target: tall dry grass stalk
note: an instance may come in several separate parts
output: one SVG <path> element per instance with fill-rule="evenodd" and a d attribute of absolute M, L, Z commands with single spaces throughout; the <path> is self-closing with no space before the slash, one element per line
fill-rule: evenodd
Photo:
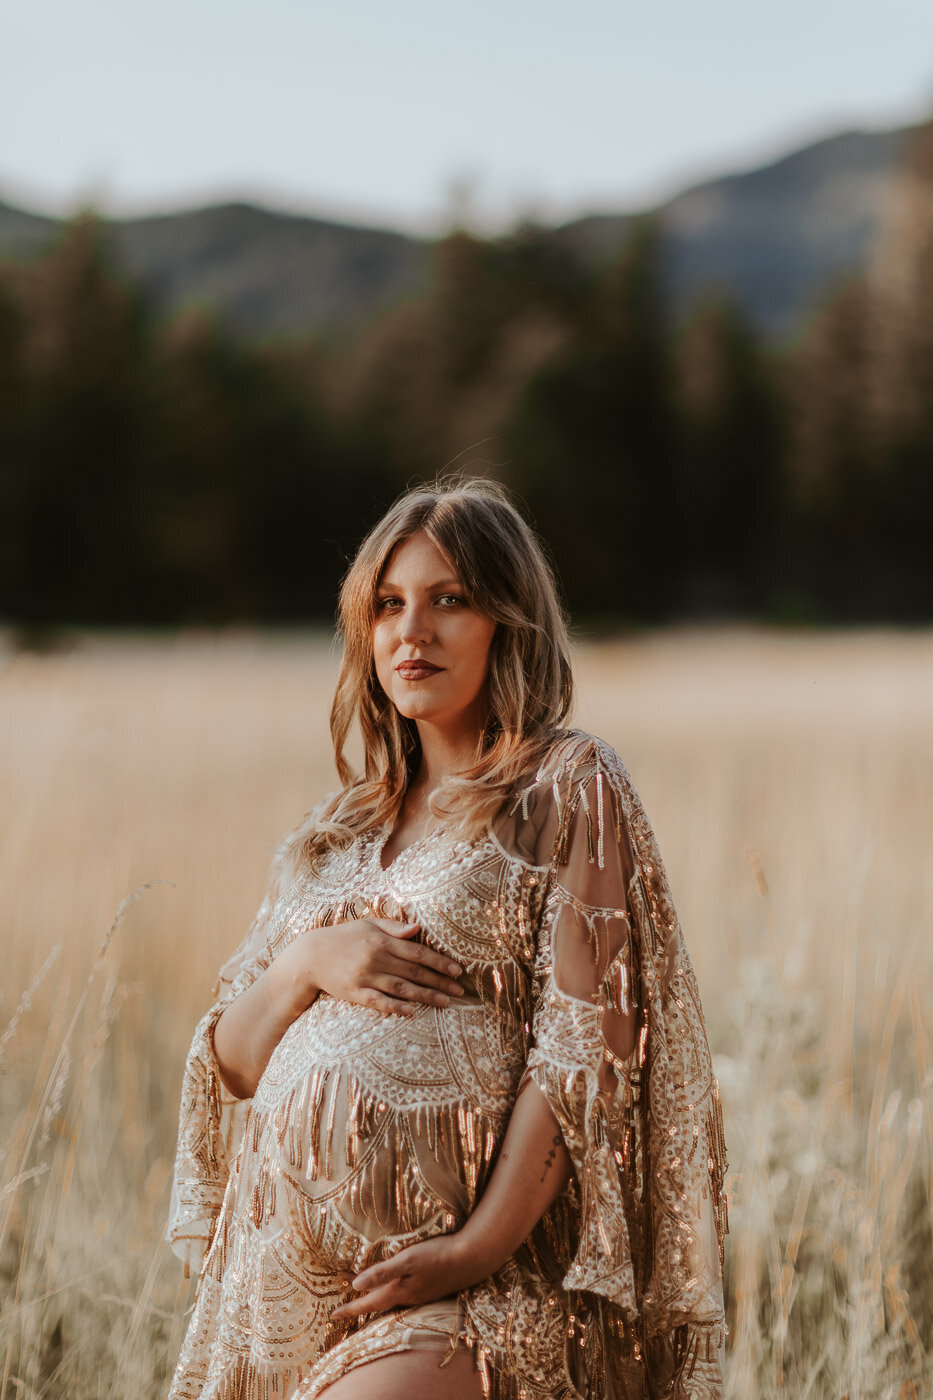
<path fill-rule="evenodd" d="M 933 1060 L 929 1006 L 933 873 L 928 857 L 933 826 L 933 637 L 925 633 L 797 637 L 709 631 L 673 634 L 580 651 L 581 723 L 613 741 L 627 761 L 658 831 L 705 1000 L 725 1100 L 732 1224 L 728 1261 L 731 1397 L 909 1397 L 927 1394 L 933 1315 Z M 0 1400 L 67 1396 L 76 1400 L 145 1400 L 164 1394 L 183 1330 L 191 1290 L 162 1243 L 183 1052 L 221 960 L 240 937 L 259 898 L 274 841 L 333 781 L 324 720 L 335 668 L 326 638 L 89 642 L 69 655 L 7 658 L 0 672 L 0 926 L 4 932 L 0 1037 Z"/>

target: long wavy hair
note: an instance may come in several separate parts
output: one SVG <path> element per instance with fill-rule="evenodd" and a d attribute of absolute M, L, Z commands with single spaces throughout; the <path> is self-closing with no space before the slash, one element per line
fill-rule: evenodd
<path fill-rule="evenodd" d="M 537 538 L 501 486 L 487 479 L 445 479 L 402 495 L 365 538 L 342 584 L 339 602 L 339 629 L 343 644 L 343 658 L 331 711 L 331 730 L 338 774 L 343 786 L 309 828 L 296 833 L 296 846 L 312 866 L 326 850 L 394 822 L 421 755 L 416 724 L 399 713 L 377 680 L 372 643 L 378 585 L 394 549 L 419 531 L 425 533 L 455 569 L 471 607 L 495 623 L 485 690 L 485 721 L 472 767 L 448 778 L 433 794 L 430 810 L 459 835 L 472 838 L 486 831 L 523 776 L 537 769 L 552 737 L 568 717 L 574 698 L 567 622 L 552 569 Z M 346 756 L 346 745 L 356 723 L 363 739 L 364 773 L 355 774 Z"/>

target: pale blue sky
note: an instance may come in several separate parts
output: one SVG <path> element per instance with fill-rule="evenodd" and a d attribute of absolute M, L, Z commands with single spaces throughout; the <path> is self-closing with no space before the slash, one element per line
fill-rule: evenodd
<path fill-rule="evenodd" d="M 529 210 L 554 218 L 588 210 L 636 208 L 696 178 L 752 165 L 843 126 L 892 126 L 933 112 L 933 0 L 783 0 L 777 5 L 743 0 L 569 0 L 477 0 L 455 7 L 440 0 L 147 0 L 20 0 L 0 22 L 0 196 L 62 212 L 89 198 L 114 211 L 148 211 L 233 196 L 421 231 L 441 226 L 456 183 L 472 185 L 475 216 L 489 227 Z"/>

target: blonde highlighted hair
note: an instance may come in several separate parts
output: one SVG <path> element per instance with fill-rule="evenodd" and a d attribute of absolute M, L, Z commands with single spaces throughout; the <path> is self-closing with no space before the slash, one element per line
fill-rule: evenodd
<path fill-rule="evenodd" d="M 522 777 L 536 770 L 554 734 L 566 719 L 574 702 L 568 631 L 553 572 L 535 535 L 500 485 L 489 480 L 448 478 L 403 494 L 365 538 L 342 584 L 338 608 L 343 657 L 331 711 L 331 730 L 338 774 L 344 786 L 317 818 L 312 829 L 297 833 L 300 852 L 312 865 L 328 849 L 390 824 L 397 816 L 420 754 L 416 724 L 400 715 L 377 680 L 372 643 L 378 585 L 394 549 L 417 532 L 424 532 L 454 567 L 473 610 L 495 622 L 486 687 L 486 720 L 472 767 L 446 780 L 432 798 L 431 809 L 461 836 L 473 838 L 486 831 Z M 346 745 L 355 723 L 363 740 L 364 772 L 355 776 L 346 757 Z"/>

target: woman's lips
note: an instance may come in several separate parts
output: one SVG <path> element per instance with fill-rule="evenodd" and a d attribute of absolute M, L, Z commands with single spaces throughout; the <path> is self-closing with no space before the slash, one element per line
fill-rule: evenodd
<path fill-rule="evenodd" d="M 428 678 L 444 669 L 422 660 L 408 660 L 399 664 L 396 669 L 398 674 L 404 679 L 413 681 Z"/>

